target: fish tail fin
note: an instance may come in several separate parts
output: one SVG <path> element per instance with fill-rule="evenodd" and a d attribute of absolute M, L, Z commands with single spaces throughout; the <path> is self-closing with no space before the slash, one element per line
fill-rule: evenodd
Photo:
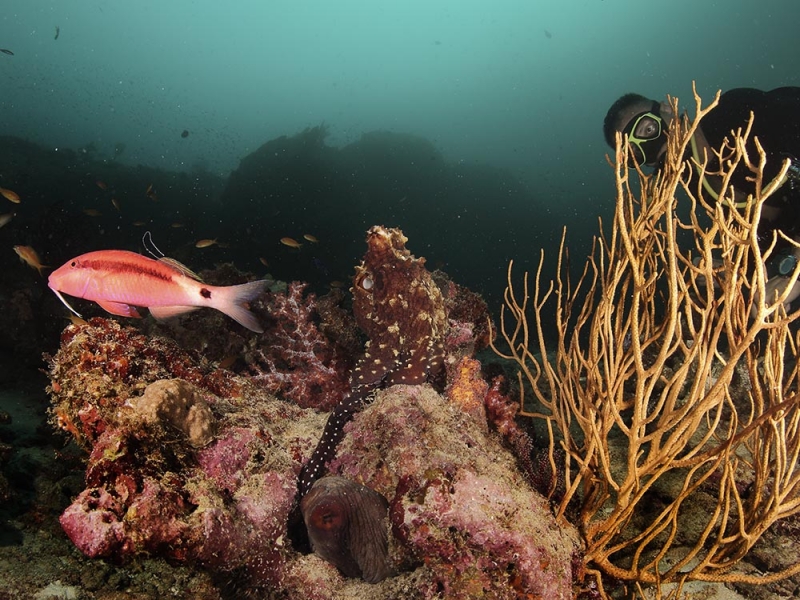
<path fill-rule="evenodd" d="M 254 315 L 245 304 L 260 296 L 265 290 L 267 285 L 267 280 L 258 280 L 239 285 L 221 287 L 216 289 L 216 300 L 212 306 L 255 333 L 263 333 L 263 328 Z"/>

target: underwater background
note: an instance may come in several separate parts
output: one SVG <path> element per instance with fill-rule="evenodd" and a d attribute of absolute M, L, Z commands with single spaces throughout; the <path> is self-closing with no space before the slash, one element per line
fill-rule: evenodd
<path fill-rule="evenodd" d="M 709 100 L 716 90 L 747 85 L 766 89 L 798 83 L 795 22 L 800 10 L 795 2 L 672 2 L 667 11 L 620 0 L 498 2 L 490 7 L 483 2 L 239 2 L 224 6 L 210 2 L 10 2 L 4 4 L 0 45 L 15 54 L 1 56 L 0 133 L 33 142 L 48 152 L 45 164 L 20 166 L 8 139 L 3 143 L 0 183 L 23 196 L 14 221 L 0 230 L 5 245 L 33 245 L 45 263 L 56 266 L 79 252 L 107 247 L 139 248 L 142 221 L 168 256 L 204 237 L 228 243 L 191 257 L 192 266 L 234 258 L 240 268 L 260 269 L 258 258 L 266 258 L 275 277 L 321 283 L 350 277 L 367 228 L 378 223 L 402 228 L 420 253 L 470 287 L 499 300 L 508 259 L 530 269 L 543 247 L 552 253 L 566 224 L 573 258 L 586 256 L 600 216 L 609 214 L 614 192 L 600 127 L 607 108 L 621 94 L 632 90 L 657 99 L 673 93 L 691 107 L 691 82 Z M 267 141 L 323 126 L 326 155 L 314 164 L 281 164 L 286 172 L 226 190 L 227 176 Z M 278 242 L 284 236 L 298 238 L 309 232 L 323 242 L 311 251 L 292 252 Z M 63 218 L 73 234 L 57 241 L 42 236 L 40 217 L 46 212 L 46 228 Z M 48 188 L 49 166 L 57 163 L 76 177 Z M 145 192 L 154 182 L 150 169 L 160 170 L 167 182 L 155 187 L 158 204 Z"/>
<path fill-rule="evenodd" d="M 48 423 L 43 354 L 55 354 L 68 313 L 46 286 L 46 279 L 18 259 L 13 246 L 32 246 L 46 266 L 57 267 L 83 252 L 113 248 L 143 252 L 142 235 L 148 230 L 161 251 L 198 271 L 231 262 L 238 270 L 283 281 L 305 281 L 316 294 L 350 283 L 370 226 L 399 227 L 409 239 L 408 248 L 454 281 L 484 296 L 494 317 L 499 313 L 509 260 L 515 260 L 515 272 L 534 271 L 544 249 L 544 280 L 552 276 L 562 229 L 566 226 L 571 269 L 579 274 L 602 219 L 609 223 L 616 191 L 601 128 L 608 107 L 623 93 L 634 91 L 656 99 L 675 94 L 692 112 L 692 81 L 707 103 L 720 88 L 798 85 L 800 3 L 788 0 L 644 3 L 627 0 L 371 1 L 87 1 L 3 0 L 0 23 L 0 187 L 18 194 L 19 204 L 0 197 L 0 407 L 12 420 L 0 426 L 0 467 L 9 483 L 8 501 L 0 501 L 0 546 L 13 551 L 46 529 L 58 540 L 52 521 L 70 500 L 68 491 L 42 491 L 35 477 L 54 472 L 53 459 L 65 441 Z M 15 577 L 10 563 L 0 561 L 0 588 Z M 75 301 L 86 317 L 106 314 L 92 303 Z M 42 565 L 42 589 L 58 575 L 58 568 Z M 69 543 L 44 553 L 57 556 Z"/>

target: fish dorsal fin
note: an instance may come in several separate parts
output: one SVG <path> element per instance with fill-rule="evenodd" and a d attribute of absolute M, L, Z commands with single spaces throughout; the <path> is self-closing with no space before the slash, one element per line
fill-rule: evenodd
<path fill-rule="evenodd" d="M 202 282 L 203 280 L 194 272 L 186 266 L 174 259 L 164 256 L 158 259 L 161 262 L 166 264 L 172 268 L 178 271 L 184 275 L 193 279 L 197 281 Z"/>

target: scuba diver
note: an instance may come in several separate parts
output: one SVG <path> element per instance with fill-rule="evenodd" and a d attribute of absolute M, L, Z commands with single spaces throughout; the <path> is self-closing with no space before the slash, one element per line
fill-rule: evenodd
<path fill-rule="evenodd" d="M 766 155 L 764 182 L 768 183 L 776 177 L 787 158 L 791 160 L 789 171 L 781 186 L 762 207 L 758 236 L 762 251 L 772 243 L 773 235 L 777 230 L 800 243 L 800 87 L 783 87 L 768 91 L 746 88 L 733 89 L 721 94 L 718 105 L 702 119 L 687 151 L 701 164 L 705 152 L 709 161 L 707 171 L 714 173 L 720 168 L 714 151 L 721 148 L 726 138 L 732 139 L 732 132 L 746 127 L 752 110 L 754 118 L 746 149 L 751 159 L 757 159 L 758 154 L 753 139 L 757 137 Z M 662 166 L 666 154 L 668 129 L 675 116 L 669 103 L 655 101 L 634 93 L 622 95 L 610 108 L 604 122 L 604 136 L 610 147 L 615 148 L 617 131 L 629 145 L 629 160 L 657 169 Z M 767 296 L 771 298 L 776 291 L 782 292 L 800 257 L 800 249 L 778 236 L 775 248 L 767 265 Z M 745 199 L 752 188 L 751 172 L 741 163 L 731 177 L 734 205 Z M 702 182 L 705 193 L 717 200 L 721 182 L 721 177 L 706 173 Z M 785 306 L 800 296 L 800 280 L 786 298 Z"/>

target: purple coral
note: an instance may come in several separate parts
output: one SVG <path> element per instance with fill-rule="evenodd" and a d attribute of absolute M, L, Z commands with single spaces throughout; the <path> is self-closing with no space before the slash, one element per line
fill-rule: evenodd
<path fill-rule="evenodd" d="M 329 410 L 339 402 L 349 386 L 348 379 L 351 362 L 345 353 L 321 333 L 316 323 L 317 317 L 314 294 L 302 296 L 307 284 L 299 282 L 291 282 L 286 293 L 276 293 L 270 297 L 268 310 L 270 318 L 263 336 L 251 340 L 246 356 L 252 374 L 252 380 L 272 393 L 296 402 L 299 406 Z"/>

